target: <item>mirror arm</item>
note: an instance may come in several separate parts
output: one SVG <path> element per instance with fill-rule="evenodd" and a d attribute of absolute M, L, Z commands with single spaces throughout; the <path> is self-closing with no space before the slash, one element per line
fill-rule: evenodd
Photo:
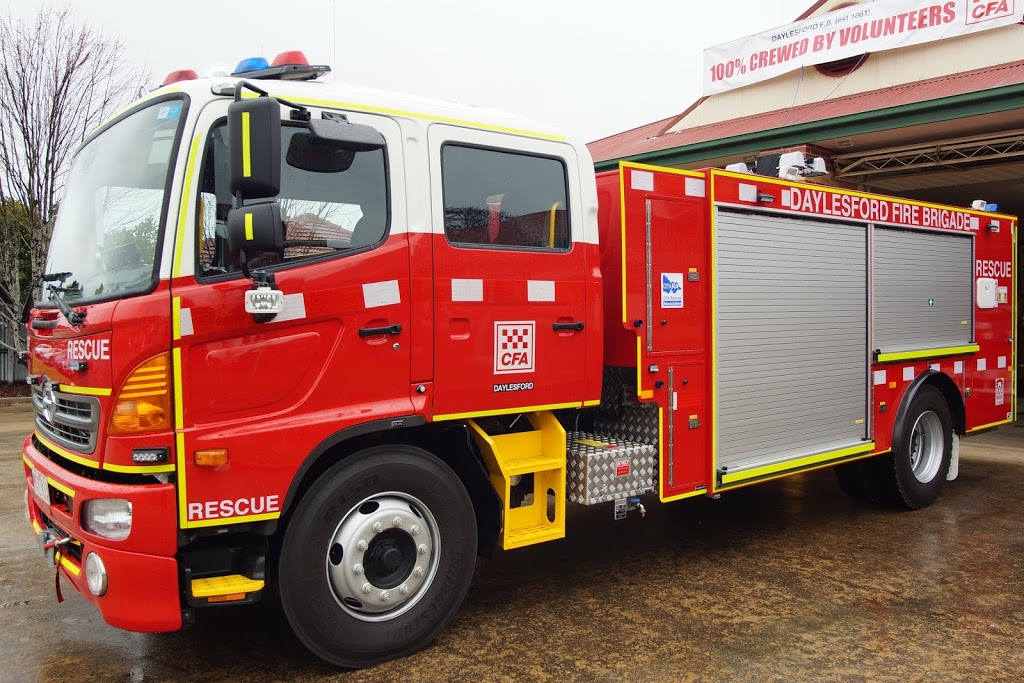
<path fill-rule="evenodd" d="M 277 101 L 282 104 L 289 107 L 293 110 L 291 115 L 294 120 L 308 121 L 311 117 L 308 108 L 290 101 L 277 97 Z M 235 83 L 234 94 L 234 99 L 236 102 L 241 101 L 243 90 L 247 89 L 258 94 L 262 97 L 266 96 L 270 96 L 268 92 L 260 88 L 245 80 L 241 80 Z"/>

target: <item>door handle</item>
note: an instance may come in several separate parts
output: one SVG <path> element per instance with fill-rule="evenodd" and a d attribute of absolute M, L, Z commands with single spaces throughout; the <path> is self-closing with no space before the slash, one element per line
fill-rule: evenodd
<path fill-rule="evenodd" d="M 584 331 L 584 322 L 575 322 L 563 323 L 557 322 L 553 324 L 553 331 Z"/>
<path fill-rule="evenodd" d="M 402 324 L 393 324 L 386 326 L 379 327 L 359 328 L 359 337 L 362 338 L 379 335 L 396 335 L 402 332 Z"/>

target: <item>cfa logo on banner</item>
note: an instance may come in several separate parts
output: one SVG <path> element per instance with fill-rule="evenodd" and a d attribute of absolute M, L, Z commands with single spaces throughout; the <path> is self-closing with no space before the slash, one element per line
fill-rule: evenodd
<path fill-rule="evenodd" d="M 523 373 L 534 371 L 535 349 L 535 321 L 504 321 L 495 323 L 495 336 L 494 369 L 495 374 Z"/>
<path fill-rule="evenodd" d="M 1013 15 L 1015 11 L 1016 0 L 969 0 L 968 11 L 967 24 L 971 25 L 1008 17 Z"/>

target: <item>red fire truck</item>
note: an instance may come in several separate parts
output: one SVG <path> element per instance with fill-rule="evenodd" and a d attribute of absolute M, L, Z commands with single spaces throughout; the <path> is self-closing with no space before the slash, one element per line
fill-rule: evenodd
<path fill-rule="evenodd" d="M 538 126 L 485 110 L 314 81 L 325 70 L 287 52 L 272 63 L 249 59 L 230 77 L 198 79 L 184 71 L 104 125 L 78 150 L 59 212 L 38 299 L 27 318 L 36 427 L 23 446 L 31 525 L 58 572 L 115 627 L 148 632 L 180 630 L 207 608 L 275 599 L 301 641 L 315 654 L 340 666 L 361 667 L 413 652 L 429 643 L 459 608 L 478 556 L 564 537 L 566 504 L 607 504 L 614 519 L 657 502 L 709 495 L 833 465 L 843 489 L 855 497 L 912 508 L 930 505 L 957 469 L 958 437 L 1014 419 L 1015 218 L 978 209 L 936 205 L 718 169 L 694 172 L 625 163 L 596 177 L 585 145 Z"/>

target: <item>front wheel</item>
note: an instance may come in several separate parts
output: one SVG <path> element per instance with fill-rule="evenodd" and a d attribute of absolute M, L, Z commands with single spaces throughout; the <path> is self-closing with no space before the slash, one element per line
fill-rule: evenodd
<path fill-rule="evenodd" d="M 278 578 L 282 607 L 292 628 L 304 646 L 329 663 L 351 668 L 364 667 L 414 652 L 430 643 L 455 614 L 467 591 L 475 563 L 477 536 L 473 504 L 456 474 L 435 456 L 418 448 L 400 445 L 375 447 L 356 453 L 331 468 L 318 479 L 299 503 L 286 528 L 280 554 Z"/>

